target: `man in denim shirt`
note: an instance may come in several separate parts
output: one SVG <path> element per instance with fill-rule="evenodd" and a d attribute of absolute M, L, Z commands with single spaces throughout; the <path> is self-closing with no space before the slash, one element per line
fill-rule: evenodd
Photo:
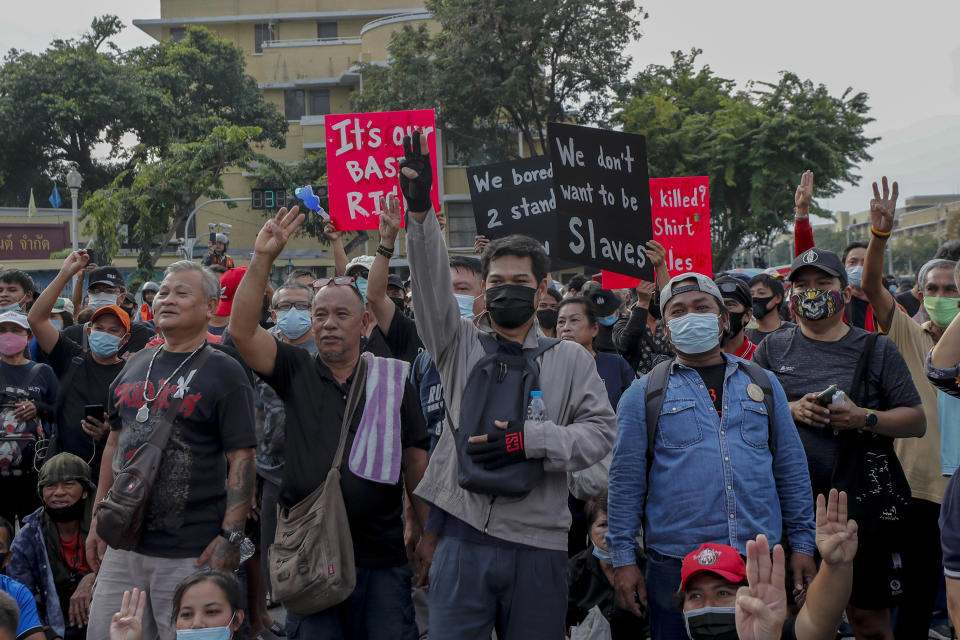
<path fill-rule="evenodd" d="M 773 375 L 766 372 L 774 397 L 774 417 L 769 421 L 763 391 L 747 374 L 740 359 L 721 352 L 719 338 L 730 322 L 721 293 L 713 281 L 700 274 L 686 273 L 672 279 L 661 295 L 661 309 L 670 341 L 677 352 L 665 390 L 649 472 L 647 466 L 646 392 L 650 374 L 638 380 L 622 395 L 618 411 L 619 428 L 610 472 L 608 541 L 615 569 L 615 586 L 622 605 L 640 615 L 638 600 L 649 608 L 652 638 L 686 638 L 683 619 L 674 597 L 680 585 L 682 559 L 689 550 L 706 541 L 728 545 L 745 554 L 746 542 L 764 532 L 774 544 L 785 536 L 794 551 L 790 561 L 795 574 L 812 580 L 815 570 L 813 555 L 815 543 L 814 511 L 805 455 L 783 390 Z M 635 562 L 636 536 L 642 525 L 647 553 L 646 579 Z"/>

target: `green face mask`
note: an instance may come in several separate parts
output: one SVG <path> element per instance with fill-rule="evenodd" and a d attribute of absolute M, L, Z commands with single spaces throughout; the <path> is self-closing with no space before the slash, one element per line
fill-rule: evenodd
<path fill-rule="evenodd" d="M 923 304 L 933 323 L 938 327 L 943 328 L 947 328 L 960 310 L 960 298 L 949 298 L 928 296 L 924 296 Z"/>

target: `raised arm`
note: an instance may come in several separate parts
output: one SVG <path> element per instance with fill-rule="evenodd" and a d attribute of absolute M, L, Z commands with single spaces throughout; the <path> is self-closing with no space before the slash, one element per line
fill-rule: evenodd
<path fill-rule="evenodd" d="M 273 373 L 277 350 L 276 340 L 259 323 L 264 291 L 268 281 L 271 265 L 284 248 L 289 238 L 304 220 L 304 214 L 298 214 L 299 208 L 295 206 L 289 212 L 285 207 L 279 210 L 276 217 L 267 221 L 256 238 L 253 256 L 246 272 L 235 294 L 228 328 L 232 341 L 247 365 L 258 374 L 269 375 Z"/>
<path fill-rule="evenodd" d="M 38 344 L 44 353 L 48 354 L 52 352 L 59 339 L 59 332 L 49 319 L 58 297 L 73 276 L 80 272 L 90 260 L 86 250 L 79 250 L 71 253 L 65 260 L 59 272 L 52 282 L 47 286 L 34 303 L 28 315 L 28 319 L 33 335 L 37 338 Z"/>
<path fill-rule="evenodd" d="M 375 255 L 373 264 L 369 271 L 366 296 L 379 326 L 384 336 L 388 333 L 397 307 L 387 295 L 387 286 L 390 259 L 387 254 L 392 255 L 401 222 L 399 200 L 390 193 L 385 199 L 381 197 L 381 211 L 379 227 L 380 235 L 380 244 Z"/>
<path fill-rule="evenodd" d="M 324 233 L 331 242 L 331 246 L 334 256 L 334 262 L 337 275 L 345 275 L 348 261 L 342 240 L 342 232 L 338 231 L 332 221 L 326 221 L 324 224 Z"/>
<path fill-rule="evenodd" d="M 886 245 L 893 228 L 898 192 L 898 184 L 894 181 L 890 191 L 886 175 L 882 179 L 882 198 L 876 182 L 873 183 L 874 198 L 870 201 L 870 209 L 872 228 L 864 265 L 862 288 L 873 308 L 874 314 L 884 331 L 890 330 L 896 305 L 896 300 L 883 283 L 883 264 Z"/>
<path fill-rule="evenodd" d="M 813 231 L 809 219 L 809 207 L 812 200 L 814 176 L 812 171 L 806 170 L 801 177 L 801 182 L 797 189 L 795 196 L 795 228 L 794 232 L 795 248 L 795 256 L 799 255 L 805 251 L 815 246 Z"/>
<path fill-rule="evenodd" d="M 77 314 L 83 307 L 82 301 L 85 289 L 85 284 L 86 276 L 97 266 L 93 264 L 87 263 L 83 269 L 78 274 L 75 280 L 71 298 L 74 308 Z"/>
<path fill-rule="evenodd" d="M 671 277 L 666 262 L 666 250 L 658 241 L 652 240 L 646 243 L 647 253 L 656 272 L 656 286 L 658 290 L 662 290 L 669 282 Z"/>

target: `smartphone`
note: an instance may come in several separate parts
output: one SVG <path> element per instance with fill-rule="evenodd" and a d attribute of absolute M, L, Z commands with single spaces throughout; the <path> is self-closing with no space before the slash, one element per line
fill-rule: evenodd
<path fill-rule="evenodd" d="M 829 386 L 826 390 L 817 395 L 816 402 L 821 406 L 825 407 L 829 405 L 835 395 L 838 391 L 838 385 L 834 384 Z"/>
<path fill-rule="evenodd" d="M 216 241 L 216 233 L 214 232 L 210 232 L 209 235 L 209 243 L 215 243 Z"/>
<path fill-rule="evenodd" d="M 94 405 L 86 405 L 84 409 L 84 413 L 86 418 L 88 419 L 92 417 L 101 422 L 104 420 L 104 416 L 105 410 L 104 405 L 100 404 Z"/>

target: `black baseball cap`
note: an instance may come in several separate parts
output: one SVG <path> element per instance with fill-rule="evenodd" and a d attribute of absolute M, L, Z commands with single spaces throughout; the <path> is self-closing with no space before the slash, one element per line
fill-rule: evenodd
<path fill-rule="evenodd" d="M 396 287 L 402 289 L 404 288 L 404 283 L 402 279 L 399 275 L 395 274 L 389 274 L 387 286 L 389 287 L 391 286 Z"/>
<path fill-rule="evenodd" d="M 617 294 L 610 290 L 604 290 L 602 289 L 591 292 L 588 297 L 597 309 L 598 315 L 600 318 L 607 317 L 617 312 L 622 303 L 621 299 Z"/>
<path fill-rule="evenodd" d="M 752 297 L 748 285 L 741 279 L 729 276 L 722 276 L 715 279 L 715 283 L 720 290 L 724 299 L 731 299 L 742 304 L 747 309 L 752 308 Z"/>
<path fill-rule="evenodd" d="M 118 269 L 111 266 L 104 266 L 93 270 L 90 274 L 88 280 L 88 288 L 98 284 L 106 284 L 112 287 L 121 288 L 125 288 L 125 283 Z"/>
<path fill-rule="evenodd" d="M 806 267 L 813 267 L 821 270 L 828 274 L 839 278 L 844 287 L 848 284 L 846 271 L 840 257 L 834 252 L 816 247 L 814 247 L 802 253 L 793 260 L 787 279 L 793 282 L 796 273 L 800 270 Z"/>

